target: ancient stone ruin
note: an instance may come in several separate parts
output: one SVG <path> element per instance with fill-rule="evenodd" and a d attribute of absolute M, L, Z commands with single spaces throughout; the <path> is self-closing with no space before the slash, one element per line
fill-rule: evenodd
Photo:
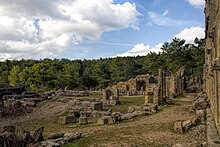
<path fill-rule="evenodd" d="M 185 68 L 183 67 L 178 70 L 176 74 L 170 74 L 167 72 L 163 70 L 159 69 L 158 76 L 146 75 L 140 75 L 133 79 L 131 79 L 125 82 L 121 82 L 111 87 L 106 88 L 103 93 L 103 98 L 105 98 L 107 103 L 115 102 L 115 100 L 119 101 L 119 95 L 121 96 L 128 95 L 126 96 L 137 95 L 145 95 L 145 104 L 150 103 L 158 104 L 165 103 L 167 99 L 167 98 L 171 98 L 176 97 L 182 94 L 185 89 L 186 85 L 185 79 L 184 74 L 185 76 Z"/>
<path fill-rule="evenodd" d="M 18 134 L 15 126 L 7 125 L 9 126 L 4 126 L 1 128 L 0 135 L 0 146 L 3 147 L 24 147 L 28 146 L 33 147 L 44 147 L 48 146 L 53 147 L 59 147 L 64 145 L 64 144 L 72 142 L 81 138 L 83 134 L 79 133 L 63 133 L 51 134 L 46 140 L 43 136 L 43 133 L 44 127 L 41 127 L 33 132 L 32 133 L 24 130 Z"/>
<path fill-rule="evenodd" d="M 204 76 L 204 80 L 203 78 L 204 84 L 203 89 L 207 94 L 208 97 L 210 101 L 212 113 L 213 113 L 218 129 L 219 129 L 220 119 L 220 99 L 219 95 L 220 93 L 220 10 L 219 12 L 220 6 L 220 1 L 218 0 L 206 0 L 205 14 L 206 16 L 206 25 L 205 36 L 206 42 L 205 55 Z"/>

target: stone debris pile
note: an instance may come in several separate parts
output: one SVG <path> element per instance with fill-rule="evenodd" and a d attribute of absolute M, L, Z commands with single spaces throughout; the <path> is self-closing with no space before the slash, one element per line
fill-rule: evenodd
<path fill-rule="evenodd" d="M 4 126 L 1 128 L 0 139 L 0 146 L 3 147 L 23 147 L 27 146 L 36 147 L 43 147 L 47 146 L 56 147 L 60 147 L 65 144 L 68 143 L 72 142 L 81 138 L 83 134 L 79 133 L 63 133 L 51 134 L 46 141 L 43 136 L 43 134 L 44 126 L 38 129 L 32 133 L 25 131 L 24 131 L 19 135 L 16 134 L 16 127 L 14 126 L 9 126 L 11 125 L 8 126 Z"/>
<path fill-rule="evenodd" d="M 191 107 L 191 112 L 194 112 L 195 114 L 195 116 L 191 119 L 183 121 L 178 121 L 174 123 L 174 128 L 175 132 L 179 133 L 183 133 L 188 131 L 191 128 L 200 125 L 205 125 L 206 123 L 206 117 L 207 111 L 206 113 L 206 108 L 209 108 L 209 102 L 207 98 L 206 94 L 202 93 L 198 93 L 200 94 L 195 95 L 194 100 Z"/>

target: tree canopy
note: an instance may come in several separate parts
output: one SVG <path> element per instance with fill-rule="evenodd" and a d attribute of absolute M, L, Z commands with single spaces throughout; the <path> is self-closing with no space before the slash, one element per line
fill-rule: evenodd
<path fill-rule="evenodd" d="M 204 39 L 200 39 L 196 38 L 193 44 L 186 44 L 185 40 L 177 38 L 173 38 L 172 42 L 167 42 L 162 45 L 162 52 L 157 54 L 152 52 L 145 56 L 129 57 L 122 57 L 110 58 L 95 60 L 79 60 L 57 59 L 52 59 L 34 60 L 30 59 L 26 60 L 12 60 L 14 61 L 7 60 L 4 62 L 0 62 L 0 82 L 5 83 L 10 83 L 11 86 L 16 86 L 23 85 L 32 89 L 55 89 L 67 87 L 71 89 L 88 89 L 92 88 L 99 89 L 106 88 L 107 86 L 115 84 L 121 81 L 125 81 L 138 75 L 143 74 L 148 74 L 157 75 L 159 68 L 175 73 L 180 67 L 185 66 L 187 70 L 187 77 L 194 76 L 202 79 L 204 60 L 204 46 L 205 44 Z"/>

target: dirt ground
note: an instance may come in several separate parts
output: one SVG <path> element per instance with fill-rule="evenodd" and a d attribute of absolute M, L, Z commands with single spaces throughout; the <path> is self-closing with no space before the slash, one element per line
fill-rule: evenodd
<path fill-rule="evenodd" d="M 174 132 L 173 128 L 174 122 L 181 120 L 187 120 L 193 117 L 196 114 L 190 113 L 190 108 L 193 98 L 193 94 L 184 94 L 186 95 L 172 100 L 174 102 L 172 105 L 162 106 L 160 107 L 160 111 L 154 114 L 140 117 L 136 118 L 133 120 L 125 121 L 118 124 L 112 124 L 101 126 L 96 123 L 92 123 L 88 125 L 83 126 L 75 125 L 61 125 L 57 123 L 57 117 L 71 108 L 71 99 L 67 102 L 59 101 L 55 101 L 51 103 L 43 104 L 38 108 L 29 116 L 14 120 L 14 122 L 22 128 L 28 130 L 33 130 L 41 126 L 45 126 L 45 134 L 48 134 L 62 132 L 80 132 L 84 134 L 83 138 L 73 143 L 67 145 L 65 146 L 94 147 L 161 147 L 172 146 L 173 144 L 180 143 L 179 144 L 196 142 L 201 143 L 206 142 L 206 126 L 202 125 L 193 128 L 189 130 L 189 132 L 182 134 L 178 134 Z M 8 122 L 1 120 L 0 125 Z M 36 117 L 38 119 L 36 122 Z M 56 117 L 53 116 L 56 114 Z M 11 122 L 13 121 L 7 120 Z"/>
<path fill-rule="evenodd" d="M 185 97 L 179 98 L 174 99 L 174 105 L 168 106 L 164 108 L 159 112 L 155 114 L 148 116 L 144 116 L 136 120 L 129 122 L 113 125 L 101 126 L 93 128 L 89 128 L 88 130 L 83 130 L 88 133 L 89 137 L 83 139 L 79 142 L 69 146 L 94 146 L 94 147 L 98 146 L 103 147 L 103 146 L 126 147 L 141 147 L 139 146 L 148 147 L 159 147 L 172 146 L 173 144 L 180 143 L 180 144 L 198 142 L 196 143 L 201 143 L 206 142 L 206 126 L 202 125 L 192 128 L 189 132 L 182 134 L 176 134 L 173 129 L 173 125 L 175 121 L 182 120 L 186 120 L 192 117 L 195 114 L 190 113 L 190 107 L 194 96 L 189 94 Z"/>

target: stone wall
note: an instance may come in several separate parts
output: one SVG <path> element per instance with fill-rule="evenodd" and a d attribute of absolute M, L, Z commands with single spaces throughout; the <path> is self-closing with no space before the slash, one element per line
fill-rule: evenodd
<path fill-rule="evenodd" d="M 166 103 L 167 99 L 168 98 L 172 98 L 181 95 L 185 89 L 184 90 L 185 84 L 185 78 L 184 76 L 185 72 L 185 68 L 183 67 L 179 69 L 175 75 L 170 75 L 164 70 L 159 69 L 158 74 L 158 76 L 156 77 L 149 75 L 140 75 L 135 78 L 129 80 L 125 82 L 119 82 L 118 84 L 111 87 L 106 88 L 103 92 L 103 98 L 106 99 L 106 102 L 109 103 L 113 100 L 119 100 L 119 95 L 145 95 L 145 103 L 153 103 L 157 104 Z"/>
<path fill-rule="evenodd" d="M 142 95 L 146 93 L 148 87 L 155 87 L 156 84 L 157 86 L 157 77 L 155 77 L 151 75 L 147 74 L 148 75 L 138 75 L 137 77 L 130 79 L 129 80 L 124 82 L 120 82 L 116 85 L 118 90 L 119 90 L 120 95 Z"/>
<path fill-rule="evenodd" d="M 213 113 L 217 126 L 219 126 L 220 120 L 220 100 L 219 96 L 220 92 L 220 1 L 218 0 L 206 0 L 205 14 L 206 18 L 205 17 L 206 28 L 205 35 L 206 43 L 205 56 L 204 75 L 204 79 L 203 77 L 204 83 L 204 87 L 203 85 L 204 92 L 206 92 L 211 104 L 211 109 Z"/>
<path fill-rule="evenodd" d="M 150 103 L 152 102 L 159 105 L 161 103 L 166 103 L 167 99 L 167 98 L 171 98 L 176 97 L 182 94 L 183 94 L 185 85 L 185 68 L 183 67 L 179 69 L 175 75 L 169 75 L 166 71 L 159 69 L 158 74 L 158 83 L 156 87 L 152 88 L 147 88 L 150 90 L 146 92 L 145 103 Z M 152 99 L 153 97 L 153 101 Z"/>

